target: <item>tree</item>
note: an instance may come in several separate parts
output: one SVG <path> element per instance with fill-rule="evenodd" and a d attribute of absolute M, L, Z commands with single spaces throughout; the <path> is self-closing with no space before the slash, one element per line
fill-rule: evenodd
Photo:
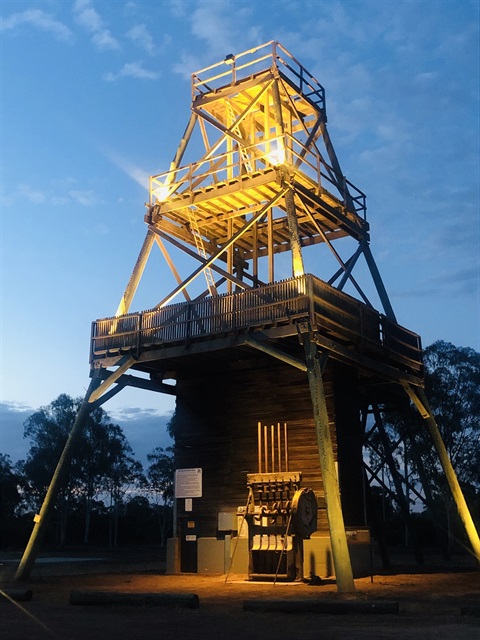
<path fill-rule="evenodd" d="M 464 484 L 471 484 L 480 490 L 480 468 L 478 464 L 480 448 L 480 354 L 469 348 L 456 347 L 450 343 L 437 341 L 425 350 L 424 357 L 426 372 L 425 381 L 426 393 L 447 450 L 460 482 Z M 443 474 L 439 475 L 439 465 L 431 454 L 431 447 L 425 449 L 427 469 L 436 480 L 436 486 L 443 486 Z"/>
<path fill-rule="evenodd" d="M 112 424 L 109 427 L 108 463 L 109 469 L 109 473 L 106 479 L 106 489 L 108 493 L 110 505 L 110 546 L 117 546 L 118 542 L 118 526 L 120 511 L 123 505 L 123 497 L 133 485 L 141 485 L 145 481 L 142 473 L 143 469 L 141 463 L 135 460 L 133 456 L 133 452 L 120 427 Z"/>
<path fill-rule="evenodd" d="M 165 449 L 161 447 L 156 447 L 151 453 L 147 455 L 147 459 L 150 464 L 147 469 L 147 480 L 146 485 L 150 493 L 153 498 L 158 521 L 161 539 L 161 546 L 164 546 L 166 542 L 168 517 L 170 510 L 167 508 L 172 505 L 174 494 L 174 474 L 175 470 L 174 451 L 172 447 L 168 447 Z"/>
<path fill-rule="evenodd" d="M 458 347 L 443 341 L 437 341 L 424 350 L 425 377 L 425 391 L 444 443 L 474 518 L 476 513 L 473 508 L 480 491 L 480 354 L 469 348 Z M 409 477 L 410 484 L 422 485 L 426 493 L 428 506 L 437 522 L 447 533 L 447 540 L 443 550 L 448 556 L 451 544 L 452 518 L 455 510 L 451 493 L 428 431 L 417 410 L 411 407 L 397 418 L 385 417 L 391 441 L 403 442 L 403 454 L 411 466 Z"/>
<path fill-rule="evenodd" d="M 15 527 L 19 506 L 21 502 L 21 492 L 22 478 L 16 471 L 8 455 L 0 454 L 0 549 L 13 541 L 13 534 Z"/>
<path fill-rule="evenodd" d="M 23 466 L 25 475 L 28 479 L 27 506 L 38 512 L 74 421 L 79 404 L 66 394 L 62 394 L 49 405 L 42 407 L 29 417 L 24 424 L 24 437 L 30 439 L 31 445 L 27 458 Z M 75 480 L 75 462 L 71 461 L 64 485 L 58 494 L 56 509 L 58 517 L 59 530 L 58 536 L 61 543 L 65 542 L 69 509 L 72 495 L 70 489 Z"/>
<path fill-rule="evenodd" d="M 122 483 L 129 483 L 141 473 L 141 465 L 133 459 L 133 453 L 120 427 L 112 423 L 109 417 L 103 409 L 97 407 L 89 415 L 74 453 L 67 469 L 65 483 L 59 494 L 56 506 L 59 524 L 59 540 L 63 545 L 66 541 L 68 516 L 72 509 L 84 512 L 84 542 L 88 543 L 92 510 L 96 501 L 103 495 L 109 496 L 111 513 L 118 508 L 118 503 L 122 490 Z M 59 459 L 81 403 L 81 399 L 73 399 L 66 394 L 62 394 L 49 405 L 41 408 L 28 418 L 24 425 L 24 435 L 31 440 L 31 446 L 24 467 L 24 471 L 29 483 L 30 506 L 35 510 L 39 509 Z M 115 523 L 111 531 L 116 531 L 118 527 Z"/>

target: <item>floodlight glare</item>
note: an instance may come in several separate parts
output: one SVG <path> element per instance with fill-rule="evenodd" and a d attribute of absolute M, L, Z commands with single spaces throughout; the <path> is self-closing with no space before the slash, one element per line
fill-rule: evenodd
<path fill-rule="evenodd" d="M 163 202 L 168 198 L 170 189 L 169 186 L 165 185 L 159 185 L 157 188 L 152 191 L 152 194 L 158 202 Z"/>

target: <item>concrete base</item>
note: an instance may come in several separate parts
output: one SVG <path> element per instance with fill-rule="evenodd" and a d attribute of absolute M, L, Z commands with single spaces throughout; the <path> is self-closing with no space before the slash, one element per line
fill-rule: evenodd
<path fill-rule="evenodd" d="M 309 578 L 316 576 L 323 578 L 335 577 L 335 573 L 330 541 L 330 536 L 318 534 L 313 534 L 309 540 L 304 540 L 303 546 L 304 550 L 304 577 Z M 370 535 L 368 530 L 363 529 L 347 530 L 347 540 L 354 578 L 370 575 L 372 569 L 371 564 Z"/>
<path fill-rule="evenodd" d="M 176 574 L 180 572 L 180 563 L 179 542 L 179 538 L 167 538 L 166 563 L 166 574 L 171 575 Z"/>
<path fill-rule="evenodd" d="M 197 574 L 227 574 L 248 575 L 249 556 L 248 539 L 227 536 L 223 539 L 211 538 L 199 538 L 197 542 Z M 334 578 L 335 574 L 329 535 L 313 534 L 311 538 L 303 541 L 304 557 L 303 573 L 306 580 L 316 576 L 323 578 Z M 372 570 L 371 561 L 370 534 L 367 529 L 349 529 L 346 533 L 354 578 L 370 575 Z M 167 539 L 167 551 L 166 574 L 180 573 L 180 547 L 178 538 Z"/>
<path fill-rule="evenodd" d="M 207 537 L 209 538 L 199 538 L 197 548 L 198 559 L 197 566 L 197 573 L 202 574 L 225 574 L 225 540 L 213 538 Z"/>

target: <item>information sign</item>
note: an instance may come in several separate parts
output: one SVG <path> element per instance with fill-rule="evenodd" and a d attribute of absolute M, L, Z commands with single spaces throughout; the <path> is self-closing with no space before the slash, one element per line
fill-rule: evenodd
<path fill-rule="evenodd" d="M 175 472 L 175 498 L 195 498 L 202 497 L 202 468 L 192 468 L 190 469 L 177 469 Z"/>

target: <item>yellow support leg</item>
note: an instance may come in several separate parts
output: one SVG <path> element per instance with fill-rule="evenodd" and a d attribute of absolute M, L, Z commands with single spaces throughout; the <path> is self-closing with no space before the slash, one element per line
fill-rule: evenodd
<path fill-rule="evenodd" d="M 303 339 L 315 424 L 322 476 L 325 494 L 326 507 L 337 586 L 337 592 L 342 593 L 355 593 L 355 588 L 341 504 L 340 494 L 328 421 L 328 417 L 320 365 L 316 344 L 311 339 L 309 333 L 304 333 Z"/>

